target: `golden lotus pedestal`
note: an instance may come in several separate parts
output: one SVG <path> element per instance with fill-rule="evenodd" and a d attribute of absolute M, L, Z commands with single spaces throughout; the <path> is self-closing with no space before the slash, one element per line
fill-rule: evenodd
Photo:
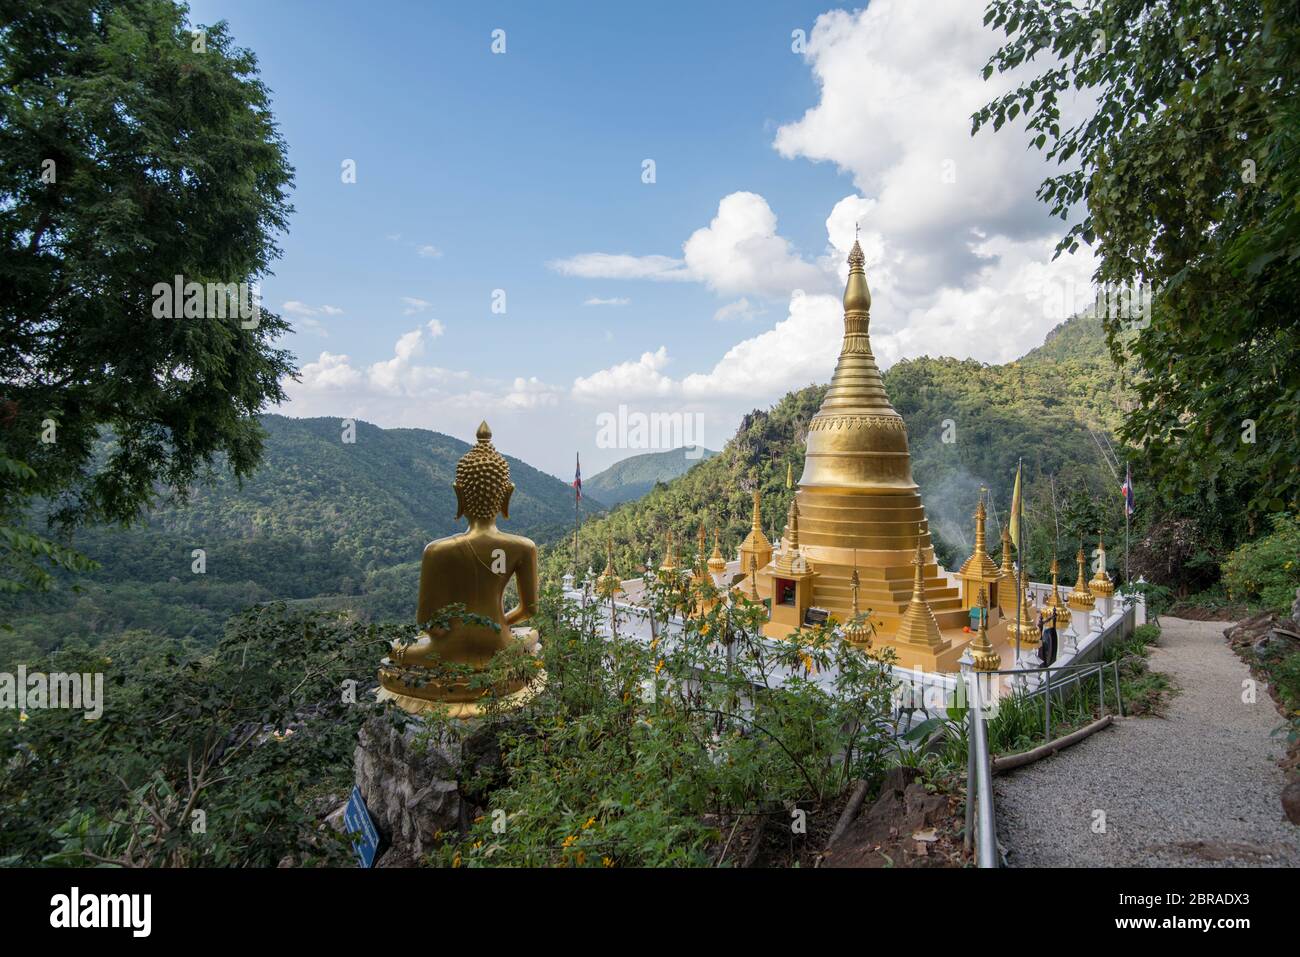
<path fill-rule="evenodd" d="M 531 628 L 513 628 L 512 633 L 538 661 L 539 667 L 536 675 L 520 686 L 510 690 L 503 696 L 493 697 L 488 689 L 477 690 L 465 687 L 465 681 L 458 682 L 459 687 L 446 687 L 444 683 L 432 680 L 417 687 L 402 680 L 402 672 L 392 667 L 388 658 L 384 660 L 379 671 L 381 684 L 376 697 L 381 702 L 391 701 L 405 712 L 416 715 L 437 714 L 460 720 L 477 718 L 493 710 L 499 713 L 517 710 L 533 699 L 546 686 L 547 674 L 540 666 L 540 646 L 538 630 Z"/>

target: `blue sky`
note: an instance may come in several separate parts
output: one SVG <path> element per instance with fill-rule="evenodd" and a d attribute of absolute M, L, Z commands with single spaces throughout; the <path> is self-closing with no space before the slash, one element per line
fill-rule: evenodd
<path fill-rule="evenodd" d="M 470 439 L 479 418 L 491 421 L 500 448 L 568 479 L 578 449 L 588 475 L 639 448 L 600 448 L 596 420 L 619 406 L 702 417 L 705 445 L 720 447 L 749 408 L 767 406 L 789 388 L 828 379 L 838 345 L 834 296 L 852 221 L 862 221 L 875 295 L 892 294 L 876 347 L 883 363 L 929 351 L 1006 360 L 1031 348 L 1058 319 L 1026 302 L 1025 286 L 1085 277 L 1087 263 L 1044 280 L 1053 228 L 1032 198 L 1039 172 L 1024 166 L 1023 141 L 1006 134 L 967 144 L 971 97 L 954 97 L 944 86 L 966 84 L 984 98 L 976 73 L 990 42 L 972 0 L 877 2 L 870 11 L 835 13 L 823 3 L 654 4 L 325 2 L 201 0 L 190 5 L 193 24 L 226 19 L 238 44 L 256 52 L 297 177 L 292 224 L 262 299 L 297 323 L 289 343 L 305 370 L 285 414 L 356 416 L 387 426 L 421 426 Z M 937 185 L 943 159 L 984 182 Z M 1005 320 L 1000 335 L 973 334 L 991 310 Z M 808 51 L 791 50 L 796 28 L 809 34 Z M 341 182 L 341 163 L 356 162 L 356 183 Z M 505 30 L 505 54 L 492 53 L 493 30 Z M 492 312 L 494 290 L 505 291 L 505 314 Z M 655 183 L 642 182 L 645 159 L 655 163 Z"/>

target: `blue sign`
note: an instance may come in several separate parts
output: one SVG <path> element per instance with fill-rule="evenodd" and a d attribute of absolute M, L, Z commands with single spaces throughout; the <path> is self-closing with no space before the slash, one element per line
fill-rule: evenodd
<path fill-rule="evenodd" d="M 357 855 L 359 866 L 366 868 L 373 866 L 380 846 L 380 838 L 358 787 L 354 785 L 344 815 L 345 828 L 351 837 L 354 851 Z"/>

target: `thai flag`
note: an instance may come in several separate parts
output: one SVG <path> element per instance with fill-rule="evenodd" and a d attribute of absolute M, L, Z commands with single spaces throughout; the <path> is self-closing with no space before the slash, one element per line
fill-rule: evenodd
<path fill-rule="evenodd" d="M 1130 471 L 1128 464 L 1126 462 L 1126 477 L 1121 489 L 1125 503 L 1125 510 L 1126 516 L 1130 516 L 1134 514 L 1135 508 L 1134 495 Z"/>
<path fill-rule="evenodd" d="M 575 491 L 576 500 L 580 500 L 582 485 L 580 463 L 580 457 L 575 453 L 576 462 L 575 467 L 575 477 L 573 483 Z"/>

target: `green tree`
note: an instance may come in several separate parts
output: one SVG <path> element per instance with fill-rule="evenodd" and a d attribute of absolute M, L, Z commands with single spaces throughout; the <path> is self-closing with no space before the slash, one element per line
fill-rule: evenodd
<path fill-rule="evenodd" d="M 287 226 L 292 171 L 252 54 L 235 46 L 223 23 L 195 33 L 186 21 L 187 8 L 169 0 L 55 0 L 40 4 L 0 0 L 0 398 L 0 585 L 11 589 L 45 582 L 49 565 L 75 565 L 76 557 L 26 528 L 27 516 L 38 499 L 52 526 L 66 528 L 95 521 L 130 522 L 154 499 L 159 484 L 183 495 L 197 476 L 223 461 L 238 477 L 249 474 L 261 456 L 262 433 L 254 414 L 282 398 L 281 379 L 294 371 L 289 353 L 273 345 L 289 325 L 276 315 L 216 317 L 215 300 L 205 294 L 200 316 L 156 317 L 159 283 L 256 284 L 279 253 L 274 237 Z M 104 434 L 111 439 L 105 452 L 95 445 Z"/>
<path fill-rule="evenodd" d="M 1033 146 L 1063 168 L 1043 181 L 1037 195 L 1069 224 L 1059 250 L 1094 244 L 1100 257 L 1094 280 L 1108 289 L 1144 282 L 1158 290 L 1149 324 L 1121 315 L 1106 316 L 1107 334 L 1118 362 L 1128 356 L 1136 366 L 1136 403 L 1119 436 L 1144 448 L 1148 473 L 1159 478 L 1166 493 L 1186 495 L 1199 486 L 1214 485 L 1234 463 L 1250 476 L 1242 506 L 1252 516 L 1293 506 L 1300 495 L 1300 324 L 1293 306 L 1300 291 L 1300 142 L 1300 6 L 1279 0 L 991 0 L 984 21 L 1009 38 L 985 66 L 984 77 L 1043 62 L 1047 68 L 974 114 L 974 131 L 1022 118 Z M 1096 98 L 1096 112 L 1073 125 L 1063 125 L 1060 97 L 1073 89 Z M 1122 331 L 1142 327 L 1125 349 L 1118 344 Z"/>

